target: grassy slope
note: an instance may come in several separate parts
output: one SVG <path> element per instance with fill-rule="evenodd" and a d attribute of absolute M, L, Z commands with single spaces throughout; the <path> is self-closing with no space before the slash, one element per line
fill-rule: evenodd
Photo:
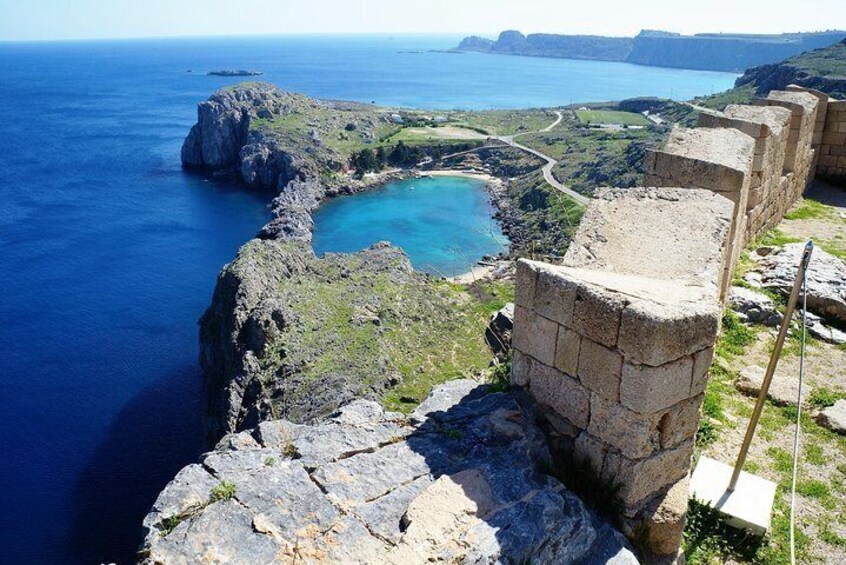
<path fill-rule="evenodd" d="M 399 259 L 357 254 L 328 254 L 322 259 L 312 258 L 304 248 L 302 254 L 308 266 L 305 273 L 290 277 L 277 277 L 272 300 L 285 306 L 288 323 L 272 339 L 259 360 L 262 381 L 270 391 L 278 379 L 295 379 L 296 385 L 281 396 L 269 394 L 271 404 L 297 402 L 297 394 L 308 394 L 311 389 L 306 383 L 318 383 L 330 375 L 350 375 L 367 390 L 381 391 L 386 381 L 395 381 L 383 397 L 391 409 L 409 410 L 425 398 L 433 385 L 455 378 L 481 375 L 486 372 L 492 355 L 483 337 L 489 314 L 514 294 L 505 286 L 482 297 L 468 293 L 466 288 L 398 268 Z M 274 246 L 297 251 L 299 244 L 250 242 L 242 250 L 245 258 L 263 264 L 274 261 L 278 253 Z M 281 404 L 270 412 L 279 412 L 285 405 Z"/>
<path fill-rule="evenodd" d="M 632 112 L 601 110 L 576 110 L 575 113 L 581 122 L 587 124 L 605 124 L 646 126 L 650 123 L 643 115 Z"/>

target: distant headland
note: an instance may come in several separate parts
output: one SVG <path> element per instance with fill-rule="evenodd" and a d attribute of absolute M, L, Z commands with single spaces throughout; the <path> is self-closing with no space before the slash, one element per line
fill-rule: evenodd
<path fill-rule="evenodd" d="M 731 34 L 709 33 L 686 35 L 664 31 L 644 30 L 634 37 L 611 37 L 590 35 L 524 34 L 518 31 L 503 31 L 496 40 L 475 36 L 465 37 L 455 51 L 470 51 L 487 53 L 559 58 L 617 61 L 652 66 L 720 71 L 740 72 L 750 67 L 777 62 L 802 52 L 829 46 L 842 40 L 846 35 L 845 30 L 832 30 L 817 32 L 777 34 Z"/>

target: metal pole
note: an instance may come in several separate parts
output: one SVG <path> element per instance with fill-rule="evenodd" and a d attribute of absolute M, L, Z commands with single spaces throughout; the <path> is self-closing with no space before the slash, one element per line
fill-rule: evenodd
<path fill-rule="evenodd" d="M 760 418 L 769 388 L 774 375 L 800 292 L 805 273 L 814 246 L 812 241 L 808 241 L 799 264 L 795 280 L 787 305 L 783 321 L 778 334 L 761 387 L 754 410 L 752 414 L 740 452 L 737 459 L 727 491 L 734 491 L 749 450 L 754 433 Z"/>

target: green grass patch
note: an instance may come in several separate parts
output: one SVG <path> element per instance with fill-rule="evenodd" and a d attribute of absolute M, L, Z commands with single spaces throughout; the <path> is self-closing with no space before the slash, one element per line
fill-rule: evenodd
<path fill-rule="evenodd" d="M 793 220 L 816 219 L 838 219 L 836 210 L 833 207 L 825 205 L 815 200 L 811 199 L 805 198 L 799 207 L 785 214 L 785 219 Z"/>
<path fill-rule="evenodd" d="M 839 400 L 846 399 L 846 392 L 842 391 L 836 391 L 823 387 L 818 387 L 812 391 L 809 397 L 809 403 L 816 408 L 820 409 L 832 406 Z"/>
<path fill-rule="evenodd" d="M 725 563 L 728 559 L 750 561 L 755 561 L 762 548 L 763 540 L 746 534 L 741 531 L 728 526 L 718 511 L 692 498 L 689 502 L 687 518 L 683 541 L 683 549 L 688 565 L 712 565 Z"/>
<path fill-rule="evenodd" d="M 751 247 L 769 246 L 780 247 L 790 243 L 795 243 L 802 242 L 802 239 L 785 234 L 781 230 L 774 228 L 763 235 L 757 242 L 753 243 Z"/>
<path fill-rule="evenodd" d="M 746 347 L 750 345 L 756 341 L 756 331 L 741 322 L 736 313 L 730 310 L 726 310 L 723 317 L 723 326 L 722 333 L 718 340 L 715 351 L 716 355 L 724 359 L 729 360 L 744 353 Z"/>
<path fill-rule="evenodd" d="M 587 124 L 603 124 L 626 125 L 647 126 L 650 122 L 642 115 L 638 113 L 606 110 L 576 110 L 575 113 L 581 122 Z"/>

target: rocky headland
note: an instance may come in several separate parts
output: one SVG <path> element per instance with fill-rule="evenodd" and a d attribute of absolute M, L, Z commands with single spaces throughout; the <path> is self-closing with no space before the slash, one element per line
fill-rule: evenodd
<path fill-rule="evenodd" d="M 214 443 L 224 434 L 254 427 L 264 420 L 284 418 L 300 423 L 316 422 L 357 397 L 381 400 L 389 389 L 421 377 L 439 380 L 445 375 L 484 371 L 492 355 L 483 341 L 484 317 L 475 311 L 468 295 L 413 270 L 403 251 L 383 243 L 356 254 L 328 254 L 322 258 L 315 257 L 309 245 L 304 242 L 256 239 L 246 244 L 233 262 L 225 266 L 219 277 L 212 303 L 200 321 L 201 363 L 205 375 L 207 436 Z M 405 398 L 409 402 L 420 402 L 421 398 Z"/>
<path fill-rule="evenodd" d="M 560 58 L 617 61 L 653 66 L 724 71 L 741 71 L 752 66 L 775 63 L 808 50 L 826 47 L 843 39 L 846 31 L 833 31 L 768 35 L 705 33 L 693 35 L 683 35 L 666 31 L 644 30 L 634 37 L 612 37 L 588 35 L 534 34 L 525 35 L 515 30 L 501 32 L 496 40 L 475 36 L 464 38 L 456 50 L 488 53 Z"/>

